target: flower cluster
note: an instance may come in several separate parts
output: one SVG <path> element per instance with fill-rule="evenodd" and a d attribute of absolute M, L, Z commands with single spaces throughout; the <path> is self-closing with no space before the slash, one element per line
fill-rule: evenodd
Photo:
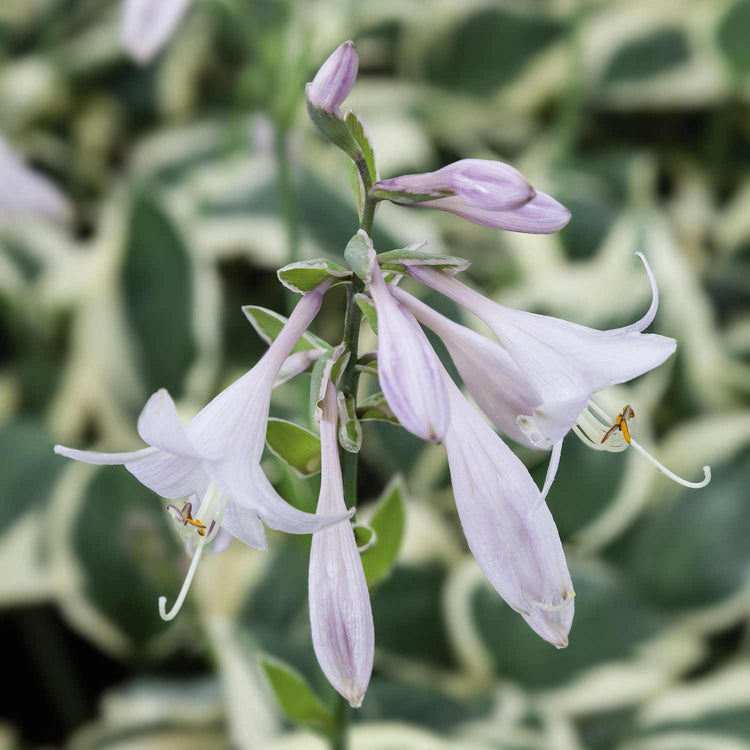
<path fill-rule="evenodd" d="M 571 430 L 593 448 L 620 451 L 632 445 L 666 473 L 687 486 L 702 486 L 711 478 L 707 466 L 703 483 L 684 482 L 663 468 L 631 437 L 628 424 L 635 412 L 629 405 L 613 420 L 593 402 L 593 394 L 643 374 L 663 363 L 676 350 L 674 339 L 643 332 L 654 319 L 658 304 L 657 284 L 645 258 L 639 254 L 652 288 L 652 306 L 638 322 L 606 332 L 547 316 L 511 309 L 485 298 L 455 277 L 469 264 L 451 256 L 430 255 L 414 247 L 377 254 L 370 238 L 371 220 L 378 201 L 446 211 L 485 226 L 527 233 L 557 232 L 569 221 L 570 213 L 546 193 L 537 192 L 516 169 L 498 162 L 467 158 L 431 173 L 378 180 L 366 135 L 357 116 L 339 110 L 357 79 L 358 61 L 353 42 L 345 42 L 329 57 L 307 88 L 308 112 L 321 131 L 355 161 L 364 191 L 361 228 L 344 253 L 352 271 L 326 260 L 294 264 L 299 272 L 307 268 L 315 282 L 299 288 L 301 300 L 260 361 L 183 426 L 171 397 L 163 389 L 150 397 L 138 421 L 138 432 L 149 447 L 129 453 L 105 454 L 56 446 L 57 453 L 87 463 L 123 465 L 140 481 L 164 498 L 185 500 L 166 508 L 194 548 L 192 564 L 176 603 L 169 612 L 163 597 L 159 604 L 163 619 L 173 618 L 183 602 L 205 545 L 223 545 L 233 536 L 258 550 L 266 547 L 264 525 L 290 533 L 313 534 L 309 570 L 310 621 L 315 654 L 330 683 L 355 707 L 362 703 L 373 667 L 374 629 L 367 582 L 344 494 L 338 446 L 356 452 L 359 446 L 341 426 L 357 419 L 349 404 L 357 353 L 350 340 L 315 355 L 294 350 L 320 308 L 324 294 L 333 283 L 350 283 L 348 316 L 354 300 L 371 310 L 378 331 L 377 375 L 387 407 L 401 426 L 423 440 L 445 446 L 457 511 L 469 548 L 492 586 L 540 637 L 559 648 L 566 647 L 574 615 L 574 590 L 557 527 L 544 500 L 555 477 L 564 436 Z M 321 442 L 321 488 L 315 515 L 290 507 L 276 492 L 260 467 L 273 385 L 308 368 L 315 360 L 319 378 L 313 378 Z M 406 278 L 441 293 L 488 324 L 496 341 L 445 317 L 397 285 Z M 548 474 L 541 490 L 498 432 L 528 447 L 550 451 Z M 460 392 L 429 343 L 422 325 L 441 338 L 478 409 Z"/>

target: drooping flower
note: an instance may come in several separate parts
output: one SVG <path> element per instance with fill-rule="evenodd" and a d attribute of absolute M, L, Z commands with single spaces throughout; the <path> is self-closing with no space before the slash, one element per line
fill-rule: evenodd
<path fill-rule="evenodd" d="M 368 686 L 372 670 L 374 654 L 374 626 L 367 583 L 352 527 L 349 523 L 343 522 L 315 532 L 312 539 L 309 570 L 309 608 L 314 649 L 321 668 L 332 685 L 354 707 L 360 707 Z M 317 513 L 326 516 L 336 516 L 346 512 L 338 450 L 336 390 L 329 381 L 324 401 L 320 428 L 322 473 Z"/>
<path fill-rule="evenodd" d="M 308 103 L 316 108 L 321 109 L 330 115 L 336 115 L 340 116 L 339 107 L 348 96 L 356 80 L 358 69 L 358 58 L 354 41 L 348 40 L 340 45 L 326 60 L 315 75 L 312 82 L 307 83 L 306 92 Z"/>
<path fill-rule="evenodd" d="M 346 512 L 331 517 L 305 513 L 286 503 L 273 488 L 260 466 L 272 390 L 279 371 L 297 342 L 320 308 L 323 295 L 330 283 L 327 279 L 300 300 L 284 327 L 255 367 L 219 394 L 186 425 L 181 424 L 174 402 L 164 388 L 156 392 L 147 402 L 138 420 L 138 433 L 150 447 L 126 453 L 107 453 L 77 450 L 57 445 L 55 453 L 91 464 L 122 465 L 143 484 L 166 499 L 187 498 L 191 508 L 171 506 L 170 512 L 182 525 L 196 529 L 199 537 L 192 563 L 176 605 L 167 614 L 164 597 L 159 601 L 163 619 L 172 619 L 180 609 L 205 544 L 213 540 L 221 527 L 253 548 L 265 549 L 266 545 L 263 523 L 272 528 L 290 533 L 310 533 L 350 515 Z"/>
<path fill-rule="evenodd" d="M 453 213 L 471 222 L 488 227 L 524 233 L 554 233 L 563 228 L 570 219 L 570 212 L 549 195 L 535 191 L 522 175 L 514 168 L 501 162 L 476 159 L 464 159 L 430 173 L 405 175 L 375 183 L 369 192 L 376 198 L 389 200 L 404 206 L 436 209 Z"/>
<path fill-rule="evenodd" d="M 34 214 L 60 220 L 70 217 L 71 209 L 69 201 L 49 179 L 26 166 L 13 151 L 5 139 L 0 135 L 0 216 L 14 217 Z"/>
<path fill-rule="evenodd" d="M 400 423 L 409 431 L 425 440 L 436 443 L 442 443 L 448 428 L 450 412 L 447 394 L 440 372 L 437 358 L 414 317 L 392 297 L 376 261 L 370 266 L 372 274 L 369 289 L 377 311 L 378 319 L 378 373 L 379 381 L 388 404 Z"/>
<path fill-rule="evenodd" d="M 533 630 L 545 640 L 560 648 L 566 647 L 574 613 L 574 591 L 557 529 L 547 505 L 540 501 L 541 494 L 526 468 L 461 393 L 445 373 L 445 378 L 450 400 L 451 420 L 445 441 L 455 502 L 469 548 L 483 572 L 500 596 L 515 610 L 521 614 Z"/>
<path fill-rule="evenodd" d="M 500 596 L 514 609 L 520 613 L 537 634 L 559 648 L 566 647 L 574 613 L 573 602 L 574 592 L 558 532 L 549 510 L 541 500 L 542 496 L 526 468 L 457 388 L 430 347 L 431 366 L 439 372 L 449 399 L 450 419 L 444 441 L 448 457 L 452 486 L 457 509 L 468 545 L 483 572 Z M 429 343 L 423 331 L 417 326 L 415 337 L 429 348 Z"/>
<path fill-rule="evenodd" d="M 124 0 L 120 33 L 121 43 L 133 60 L 142 65 L 151 61 L 174 33 L 192 0 Z"/>
<path fill-rule="evenodd" d="M 653 274 L 640 253 L 652 284 L 653 300 L 648 312 L 637 322 L 621 328 L 601 331 L 552 317 L 511 309 L 490 300 L 447 274 L 425 267 L 412 266 L 409 270 L 413 277 L 447 296 L 476 315 L 489 326 L 512 361 L 529 390 L 528 400 L 535 403 L 533 412 L 519 415 L 518 425 L 532 446 L 549 448 L 569 431 L 593 393 L 615 384 L 625 382 L 658 366 L 676 350 L 675 339 L 641 332 L 653 321 L 658 305 L 658 293 Z M 495 404 L 502 408 L 502 402 L 495 400 Z"/>
<path fill-rule="evenodd" d="M 592 394 L 631 379 L 658 366 L 675 351 L 675 339 L 642 332 L 654 319 L 658 306 L 658 291 L 654 276 L 644 257 L 639 253 L 652 286 L 652 302 L 646 314 L 636 323 L 616 329 L 600 331 L 551 317 L 513 310 L 493 302 L 444 273 L 423 267 L 411 266 L 411 275 L 472 311 L 492 329 L 501 345 L 447 319 L 402 290 L 393 290 L 395 297 L 443 340 L 468 388 L 480 407 L 500 430 L 522 443 L 541 449 L 552 448 L 553 452 L 542 496 L 546 496 L 556 471 L 563 437 L 572 429 L 590 445 L 595 437 L 602 438 L 607 429 L 587 414 Z M 665 474 L 687 487 L 702 487 L 710 480 L 710 468 L 704 467 L 705 480 L 696 484 L 674 476 L 628 436 L 627 442 L 620 438 L 610 441 L 602 450 L 624 450 L 630 443 Z"/>

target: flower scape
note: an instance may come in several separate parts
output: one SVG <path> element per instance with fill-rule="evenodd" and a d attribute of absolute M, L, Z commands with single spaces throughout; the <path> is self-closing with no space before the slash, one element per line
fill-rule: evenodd
<path fill-rule="evenodd" d="M 258 550 L 267 548 L 265 527 L 292 534 L 312 534 L 309 570 L 309 606 L 313 648 L 322 669 L 332 686 L 355 708 L 363 703 L 372 671 L 376 639 L 367 581 L 361 559 L 362 547 L 378 545 L 374 533 L 364 545 L 356 534 L 356 459 L 362 440 L 358 422 L 357 384 L 361 373 L 377 376 L 380 392 L 372 399 L 387 420 L 446 451 L 455 505 L 469 549 L 492 587 L 540 638 L 558 648 L 567 647 L 574 621 L 575 591 L 558 530 L 545 500 L 560 464 L 563 439 L 571 431 L 594 451 L 622 452 L 632 447 L 660 471 L 685 487 L 703 487 L 711 480 L 708 466 L 701 481 L 684 480 L 662 466 L 632 435 L 639 404 L 626 404 L 619 414 L 607 414 L 596 402 L 597 393 L 656 369 L 676 351 L 675 339 L 646 332 L 658 308 L 657 282 L 645 256 L 637 252 L 653 302 L 640 321 L 618 328 L 598 330 L 564 320 L 506 307 L 487 298 L 459 279 L 470 263 L 462 258 L 425 252 L 421 242 L 402 249 L 376 248 L 371 237 L 377 205 L 385 200 L 407 209 L 435 209 L 491 229 L 532 234 L 554 234 L 568 223 L 571 213 L 551 196 L 536 190 L 512 165 L 481 159 L 463 159 L 432 172 L 380 179 L 368 133 L 356 113 L 340 111 L 357 78 L 359 56 L 349 40 L 332 52 L 305 91 L 309 116 L 325 137 L 352 159 L 358 179 L 360 227 L 343 252 L 348 268 L 325 258 L 297 262 L 278 270 L 280 281 L 301 296 L 258 363 L 183 425 L 169 392 L 160 389 L 147 401 L 138 421 L 138 433 L 148 447 L 127 453 L 88 452 L 58 445 L 55 452 L 80 462 L 124 466 L 139 482 L 170 502 L 165 507 L 193 558 L 182 588 L 170 607 L 165 596 L 157 602 L 162 619 L 172 620 L 183 605 L 204 549 L 223 550 L 233 537 Z M 319 429 L 321 481 L 316 513 L 305 513 L 286 502 L 273 487 L 261 466 L 273 387 L 312 368 L 312 408 Z M 297 350 L 332 286 L 348 285 L 343 341 L 335 345 L 318 339 L 316 348 Z M 419 299 L 429 288 L 487 324 L 491 337 L 447 317 Z M 548 471 L 541 490 L 505 437 L 528 450 L 549 451 Z M 145 60 L 189 4 L 182 1 L 153 29 L 153 40 L 136 51 Z M 377 352 L 359 356 L 356 336 L 364 314 L 378 334 Z M 424 327 L 441 339 L 472 401 L 468 399 L 434 351 Z M 142 17 L 144 3 L 128 3 L 128 24 Z"/>

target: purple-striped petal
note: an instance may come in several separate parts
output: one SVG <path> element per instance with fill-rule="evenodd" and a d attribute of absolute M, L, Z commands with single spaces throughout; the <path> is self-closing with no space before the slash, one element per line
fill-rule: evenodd
<path fill-rule="evenodd" d="M 322 669 L 331 684 L 354 707 L 360 707 L 368 686 L 372 670 L 374 653 L 374 627 L 367 583 L 351 524 L 343 522 L 313 534 L 309 570 L 309 602 L 312 636 L 315 653 Z M 317 512 L 323 514 L 336 514 L 346 510 L 339 460 L 337 436 L 337 410 L 335 389 L 329 381 L 324 403 L 320 428 L 322 465 L 321 484 Z"/>

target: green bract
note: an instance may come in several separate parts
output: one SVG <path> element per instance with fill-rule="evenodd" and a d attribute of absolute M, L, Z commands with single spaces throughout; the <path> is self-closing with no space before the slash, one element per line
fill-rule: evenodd
<path fill-rule="evenodd" d="M 296 293 L 302 293 L 310 291 L 328 277 L 332 277 L 336 280 L 346 280 L 351 277 L 351 272 L 339 264 L 324 257 L 310 260 L 296 262 L 285 266 L 277 271 L 278 280 L 287 288 Z M 332 283 L 339 283 L 338 281 Z"/>

